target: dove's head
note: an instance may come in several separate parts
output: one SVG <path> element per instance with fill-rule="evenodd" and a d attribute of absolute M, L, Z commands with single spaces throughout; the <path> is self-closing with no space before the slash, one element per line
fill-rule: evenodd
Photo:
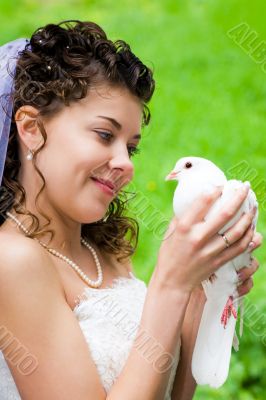
<path fill-rule="evenodd" d="M 198 157 L 194 157 L 184 157 L 178 160 L 175 165 L 174 169 L 166 176 L 165 180 L 175 180 L 180 181 L 184 179 L 188 179 L 192 174 L 196 174 L 203 177 L 207 175 L 211 175 L 213 174 L 217 176 L 224 176 L 223 172 L 213 163 L 206 159 Z"/>

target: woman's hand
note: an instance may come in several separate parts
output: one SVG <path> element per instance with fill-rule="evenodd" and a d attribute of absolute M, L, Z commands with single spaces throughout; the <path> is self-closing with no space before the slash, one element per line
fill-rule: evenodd
<path fill-rule="evenodd" d="M 236 224 L 225 232 L 225 233 L 231 245 L 227 248 L 223 239 L 218 233 L 225 224 L 230 221 L 238 211 L 247 196 L 249 188 L 245 185 L 237 191 L 236 196 L 226 205 L 218 216 L 207 221 L 203 219 L 213 204 L 223 192 L 221 187 L 211 194 L 203 195 L 198 198 L 186 213 L 181 218 L 173 217 L 160 248 L 155 273 L 166 286 L 189 293 L 204 280 L 210 277 L 215 270 L 247 249 L 254 235 L 254 229 L 251 225 L 256 209 L 243 215 Z"/>
<path fill-rule="evenodd" d="M 251 267 L 244 267 L 242 268 L 238 271 L 239 283 L 237 290 L 240 297 L 245 295 L 250 292 L 253 286 L 253 280 L 252 275 L 257 271 L 259 267 L 259 262 L 254 257 L 250 266 Z M 252 241 L 254 244 L 253 250 L 254 250 L 260 246 L 261 246 L 262 242 L 263 239 L 261 234 L 259 233 L 255 233 L 253 237 Z"/>

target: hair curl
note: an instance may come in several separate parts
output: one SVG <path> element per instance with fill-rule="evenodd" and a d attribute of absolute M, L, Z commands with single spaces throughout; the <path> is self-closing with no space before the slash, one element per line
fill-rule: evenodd
<path fill-rule="evenodd" d="M 37 203 L 39 197 L 45 186 L 45 179 L 35 163 L 36 156 L 44 146 L 47 138 L 41 117 L 53 117 L 65 106 L 86 96 L 89 88 L 103 82 L 113 85 L 127 88 L 131 93 L 139 98 L 143 105 L 143 125 L 147 125 L 150 120 L 150 113 L 147 104 L 152 96 L 155 85 L 151 70 L 140 61 L 132 52 L 129 45 L 122 40 L 110 41 L 101 27 L 92 22 L 82 22 L 78 20 L 68 20 L 55 24 L 49 24 L 36 30 L 23 51 L 19 53 L 14 79 L 13 108 L 11 127 L 1 189 L 0 204 L 0 226 L 4 221 L 4 215 L 12 207 L 18 214 L 27 215 L 31 218 L 28 237 L 36 238 L 47 232 L 51 233 L 51 241 L 54 236 L 54 230 L 44 229 L 49 226 L 51 220 L 39 207 Z M 118 261 L 131 255 L 135 252 L 138 240 L 139 228 L 138 221 L 127 215 L 129 208 L 130 192 L 120 191 L 110 204 L 105 217 L 96 222 L 82 225 L 82 236 L 91 240 L 107 252 L 118 255 Z M 42 228 L 37 216 L 32 213 L 25 207 L 26 201 L 26 193 L 18 178 L 21 163 L 19 159 L 19 149 L 17 137 L 17 128 L 14 116 L 19 108 L 24 105 L 30 105 L 38 108 L 37 123 L 44 139 L 43 145 L 34 153 L 33 162 L 35 169 L 43 181 L 43 185 L 35 199 L 36 208 L 47 221 Z"/>

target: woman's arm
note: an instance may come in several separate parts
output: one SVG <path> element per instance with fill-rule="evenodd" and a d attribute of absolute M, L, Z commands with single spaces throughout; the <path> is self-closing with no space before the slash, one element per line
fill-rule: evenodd
<path fill-rule="evenodd" d="M 181 347 L 180 360 L 177 369 L 171 397 L 172 400 L 192 400 L 196 387 L 196 383 L 192 375 L 191 366 L 192 356 L 197 334 L 200 321 L 204 305 L 206 298 L 204 292 L 200 286 L 199 288 L 194 289 L 190 297 L 190 300 L 186 312 L 183 324 L 181 338 Z"/>
<path fill-rule="evenodd" d="M 139 330 L 138 331 L 128 358 L 126 363 L 119 377 L 112 387 L 107 397 L 107 400 L 115 400 L 120 399 L 133 400 L 137 399 L 142 400 L 160 400 L 164 399 L 173 361 L 173 356 L 176 352 L 180 337 L 185 312 L 189 299 L 189 293 L 185 293 L 180 290 L 171 290 L 163 284 L 153 275 L 148 288 Z M 173 314 L 177 317 L 175 319 L 171 318 Z"/>

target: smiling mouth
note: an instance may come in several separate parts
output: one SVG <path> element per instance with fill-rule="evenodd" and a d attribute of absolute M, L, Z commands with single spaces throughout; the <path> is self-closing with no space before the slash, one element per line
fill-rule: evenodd
<path fill-rule="evenodd" d="M 111 181 L 102 179 L 103 178 L 98 178 L 93 176 L 90 178 L 101 183 L 104 185 L 108 186 L 109 188 L 115 192 L 116 191 L 116 187 L 115 186 Z"/>
<path fill-rule="evenodd" d="M 122 188 L 128 184 L 131 180 L 129 177 L 126 177 L 120 174 L 119 175 L 115 174 L 111 174 L 109 173 L 104 176 L 102 174 L 98 176 L 98 174 L 94 174 L 88 177 L 90 178 L 96 183 L 103 185 L 101 186 L 107 188 L 112 191 L 113 195 L 117 195 Z"/>
<path fill-rule="evenodd" d="M 107 182 L 104 180 L 99 178 L 93 177 L 90 178 L 99 186 L 97 187 L 99 187 L 106 193 L 113 196 L 117 194 L 116 193 L 115 187 L 111 182 Z"/>

